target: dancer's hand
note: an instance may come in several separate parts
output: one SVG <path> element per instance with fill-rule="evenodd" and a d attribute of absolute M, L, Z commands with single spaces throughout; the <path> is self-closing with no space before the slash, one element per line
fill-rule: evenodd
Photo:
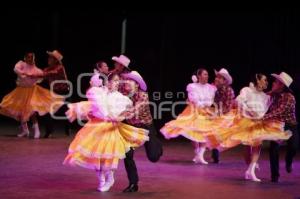
<path fill-rule="evenodd" d="M 126 119 L 131 118 L 133 115 L 134 114 L 130 111 L 124 111 L 120 116 L 120 117 L 124 117 Z"/>

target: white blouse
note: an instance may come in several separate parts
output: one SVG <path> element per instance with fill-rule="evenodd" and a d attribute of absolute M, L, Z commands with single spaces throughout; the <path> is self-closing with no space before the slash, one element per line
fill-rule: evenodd
<path fill-rule="evenodd" d="M 238 103 L 239 107 L 242 111 L 242 114 L 244 117 L 258 119 L 262 118 L 268 110 L 271 102 L 270 97 L 270 96 L 266 94 L 262 91 L 258 91 L 253 84 L 254 83 L 250 83 L 249 87 L 244 87 L 240 92 L 239 96 L 237 96 L 236 100 Z"/>
<path fill-rule="evenodd" d="M 132 101 L 126 96 L 122 95 L 120 92 L 116 91 L 111 92 L 106 88 L 108 87 L 92 87 L 92 88 L 88 90 L 87 95 L 88 100 L 91 101 L 92 105 L 92 115 L 96 117 L 97 118 L 108 120 L 113 119 L 111 120 L 116 120 L 127 108 L 133 105 Z"/>
<path fill-rule="evenodd" d="M 14 70 L 14 71 L 18 76 L 16 83 L 19 86 L 26 87 L 30 87 L 37 83 L 41 82 L 43 80 L 40 78 L 33 78 L 28 76 L 31 75 L 43 75 L 43 71 L 36 66 L 34 65 L 30 65 L 23 61 L 20 61 L 15 65 Z"/>
<path fill-rule="evenodd" d="M 215 86 L 212 85 L 207 83 L 206 84 L 194 83 L 190 83 L 192 84 L 188 84 L 187 88 L 188 96 L 189 101 L 196 105 L 197 106 L 202 108 L 211 106 L 213 104 L 216 90 L 217 90 Z"/>

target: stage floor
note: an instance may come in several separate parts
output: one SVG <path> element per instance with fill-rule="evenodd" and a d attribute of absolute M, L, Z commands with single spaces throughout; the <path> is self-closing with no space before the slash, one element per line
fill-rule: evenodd
<path fill-rule="evenodd" d="M 195 164 L 190 160 L 193 158 L 193 150 L 190 143 L 176 140 L 172 141 L 164 141 L 164 154 L 159 163 L 154 164 L 148 161 L 143 147 L 138 149 L 135 156 L 140 177 L 140 191 L 136 193 L 129 193 L 125 194 L 121 192 L 128 184 L 123 162 L 122 160 L 115 175 L 116 181 L 110 192 L 102 193 L 96 191 L 97 183 L 97 179 L 93 171 L 74 167 L 63 166 L 62 162 L 66 154 L 68 146 L 73 137 L 65 137 L 58 133 L 54 135 L 54 138 L 37 140 L 25 138 L 18 138 L 14 136 L 18 131 L 16 127 L 4 125 L 0 125 L 0 198 L 7 199 L 15 198 L 16 199 L 26 198 L 42 199 L 49 198 L 57 199 L 61 198 L 65 199 L 134 198 L 195 198 L 208 199 L 220 198 L 265 199 L 269 198 L 276 199 L 288 199 L 300 197 L 300 161 L 298 153 L 294 167 L 294 171 L 291 175 L 286 173 L 284 167 L 284 154 L 281 155 L 281 174 L 280 183 L 276 184 L 271 184 L 267 149 L 265 149 L 259 162 L 260 168 L 256 175 L 261 178 L 263 182 L 257 183 L 243 180 L 243 175 L 246 167 L 242 158 L 242 154 L 243 148 L 240 147 L 221 154 L 221 160 L 220 164 L 199 165 Z M 208 160 L 211 153 L 206 152 Z M 284 153 L 284 146 L 282 150 Z"/>

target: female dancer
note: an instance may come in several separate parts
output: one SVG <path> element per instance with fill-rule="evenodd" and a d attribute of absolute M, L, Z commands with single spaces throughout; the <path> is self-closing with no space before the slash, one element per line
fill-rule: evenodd
<path fill-rule="evenodd" d="M 176 119 L 169 122 L 165 124 L 163 128 L 159 131 L 168 139 L 177 137 L 181 135 L 192 141 L 195 149 L 195 156 L 193 160 L 196 163 L 209 164 L 204 160 L 204 155 L 206 148 L 205 144 L 206 140 L 205 134 L 210 132 L 215 129 L 215 125 L 213 121 L 209 119 L 212 115 L 212 111 L 211 106 L 213 105 L 216 89 L 216 87 L 208 83 L 208 73 L 206 69 L 201 68 L 197 70 L 196 74 L 193 78 L 194 83 L 190 83 L 187 87 L 188 97 L 188 105 L 185 109 Z"/>
<path fill-rule="evenodd" d="M 33 123 L 34 133 L 34 138 L 40 138 L 40 132 L 37 117 L 36 118 L 37 113 L 40 115 L 44 115 L 49 112 L 53 113 L 57 111 L 63 104 L 63 98 L 37 85 L 41 80 L 38 76 L 43 76 L 43 71 L 38 68 L 35 64 L 35 56 L 33 52 L 29 52 L 25 54 L 24 61 L 19 61 L 15 66 L 14 70 L 18 77 L 16 82 L 17 86 L 14 90 L 4 97 L 0 105 L 0 113 L 9 117 L 11 117 L 21 122 L 21 132 L 17 137 L 29 136 L 29 130 L 27 124 L 27 122 L 31 119 Z"/>
<path fill-rule="evenodd" d="M 240 112 L 240 114 L 235 118 L 233 126 L 227 129 L 220 130 L 219 134 L 221 142 L 220 146 L 224 151 L 224 149 L 233 147 L 241 143 L 242 144 L 247 146 L 247 150 L 250 156 L 246 158 L 249 165 L 245 173 L 245 178 L 253 181 L 260 182 L 261 180 L 256 177 L 255 171 L 260 154 L 261 145 L 264 140 L 271 140 L 275 141 L 280 140 L 284 140 L 288 139 L 292 135 L 288 132 L 284 132 L 284 123 L 280 122 L 272 121 L 263 121 L 262 119 L 266 112 L 267 112 L 270 105 L 270 96 L 265 93 L 264 92 L 268 85 L 267 77 L 263 74 L 256 74 L 253 81 L 249 86 L 244 88 L 240 91 L 240 95 L 236 98 Z"/>
<path fill-rule="evenodd" d="M 134 148 L 140 146 L 149 139 L 147 135 L 148 131 L 143 129 L 134 127 L 120 122 L 125 119 L 126 112 L 132 104 L 132 101 L 127 97 L 118 92 L 119 80 L 118 76 L 112 75 L 107 87 L 93 87 L 88 90 L 87 93 L 88 102 L 81 102 L 71 105 L 67 115 L 71 121 L 78 117 L 83 116 L 89 120 L 77 134 L 75 138 L 72 142 L 69 148 L 69 153 L 65 159 L 64 164 L 77 165 L 89 169 L 95 170 L 99 180 L 98 190 L 102 192 L 108 191 L 114 183 L 114 172 L 117 168 L 119 159 L 124 159 L 126 154 L 132 147 Z M 88 108 L 82 108 L 81 105 Z M 79 111 L 83 109 L 83 113 Z"/>

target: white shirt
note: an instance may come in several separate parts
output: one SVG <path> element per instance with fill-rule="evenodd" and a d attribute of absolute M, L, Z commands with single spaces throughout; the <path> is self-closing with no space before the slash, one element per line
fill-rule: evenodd
<path fill-rule="evenodd" d="M 270 105 L 270 96 L 266 94 L 262 91 L 258 91 L 252 83 L 250 83 L 249 87 L 245 87 L 241 90 L 239 95 L 236 99 L 240 108 L 242 109 L 242 114 L 243 116 L 248 118 L 259 119 L 263 117 L 268 110 L 268 109 Z"/>
<path fill-rule="evenodd" d="M 41 82 L 42 79 L 40 78 L 32 78 L 27 76 L 30 75 L 43 75 L 43 71 L 36 66 L 34 65 L 30 65 L 23 61 L 19 61 L 15 66 L 14 70 L 15 72 L 18 76 L 16 83 L 18 86 L 25 87 L 30 87 L 37 83 Z"/>
<path fill-rule="evenodd" d="M 128 97 L 121 94 L 120 92 L 116 91 L 111 92 L 106 88 L 108 87 L 92 87 L 92 88 L 88 90 L 87 95 L 88 100 L 92 102 L 92 115 L 100 119 L 110 119 L 114 120 L 129 107 L 133 105 L 132 101 Z"/>
<path fill-rule="evenodd" d="M 212 85 L 207 83 L 206 84 L 194 83 L 190 83 L 192 84 L 188 84 L 187 88 L 188 96 L 189 101 L 196 105 L 197 106 L 202 108 L 211 106 L 213 104 L 216 90 L 217 90 L 215 86 Z"/>

